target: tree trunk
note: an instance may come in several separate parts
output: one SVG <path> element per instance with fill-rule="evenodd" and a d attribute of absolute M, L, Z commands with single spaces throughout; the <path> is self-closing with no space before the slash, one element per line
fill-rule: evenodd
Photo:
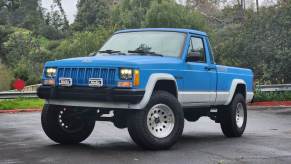
<path fill-rule="evenodd" d="M 259 11 L 259 0 L 256 0 L 256 7 L 258 13 Z"/>
<path fill-rule="evenodd" d="M 65 25 L 65 29 L 67 30 L 69 26 L 69 22 L 68 21 L 64 10 L 61 3 L 61 0 L 54 0 L 54 1 L 58 6 L 63 17 Z"/>

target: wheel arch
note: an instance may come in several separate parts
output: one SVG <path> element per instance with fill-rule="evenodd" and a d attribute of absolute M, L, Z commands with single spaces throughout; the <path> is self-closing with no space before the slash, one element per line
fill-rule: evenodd
<path fill-rule="evenodd" d="M 147 82 L 145 89 L 145 93 L 142 99 L 139 104 L 131 105 L 129 105 L 130 108 L 141 109 L 142 109 L 146 106 L 149 101 L 152 94 L 155 90 L 155 89 L 159 89 L 169 91 L 167 92 L 173 93 L 175 97 L 178 97 L 178 88 L 177 83 L 175 78 L 172 74 L 166 73 L 153 73 L 155 74 L 151 74 Z M 167 89 L 166 86 L 161 85 L 164 84 L 168 86 L 172 86 L 175 85 L 173 90 L 166 90 Z"/>
<path fill-rule="evenodd" d="M 241 93 L 244 97 L 245 99 L 246 97 L 246 85 L 241 83 L 239 84 L 237 84 L 235 92 L 235 95 L 237 93 Z"/>
<path fill-rule="evenodd" d="M 170 93 L 176 97 L 177 99 L 178 95 L 178 92 L 176 82 L 173 80 L 169 80 L 169 79 L 167 80 L 158 80 L 155 85 L 154 90 L 155 91 L 161 90 L 166 91 Z"/>
<path fill-rule="evenodd" d="M 247 94 L 246 82 L 244 80 L 240 79 L 234 79 L 232 82 L 229 93 L 227 100 L 224 105 L 229 105 L 231 102 L 236 93 L 242 93 L 245 98 L 246 98 Z"/>

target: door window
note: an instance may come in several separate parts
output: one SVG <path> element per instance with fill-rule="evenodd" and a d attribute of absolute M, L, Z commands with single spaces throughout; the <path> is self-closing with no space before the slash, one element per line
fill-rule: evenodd
<path fill-rule="evenodd" d="M 191 37 L 190 42 L 190 46 L 189 46 L 187 58 L 187 62 L 197 62 L 204 63 L 206 62 L 205 51 L 205 50 L 202 38 L 196 37 Z"/>

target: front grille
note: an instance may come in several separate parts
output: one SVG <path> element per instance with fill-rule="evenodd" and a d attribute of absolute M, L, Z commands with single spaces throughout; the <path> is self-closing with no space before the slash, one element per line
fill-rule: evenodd
<path fill-rule="evenodd" d="M 88 86 L 89 78 L 102 78 L 104 86 L 109 86 L 107 87 L 114 86 L 116 83 L 115 79 L 116 69 L 114 68 L 58 68 L 57 77 L 57 81 L 59 81 L 59 78 L 72 78 L 73 82 L 73 86 Z"/>

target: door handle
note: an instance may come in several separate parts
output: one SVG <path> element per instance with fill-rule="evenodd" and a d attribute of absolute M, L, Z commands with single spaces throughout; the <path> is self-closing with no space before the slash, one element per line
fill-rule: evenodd
<path fill-rule="evenodd" d="M 209 71 L 214 70 L 217 68 L 214 66 L 205 66 L 205 70 Z"/>

